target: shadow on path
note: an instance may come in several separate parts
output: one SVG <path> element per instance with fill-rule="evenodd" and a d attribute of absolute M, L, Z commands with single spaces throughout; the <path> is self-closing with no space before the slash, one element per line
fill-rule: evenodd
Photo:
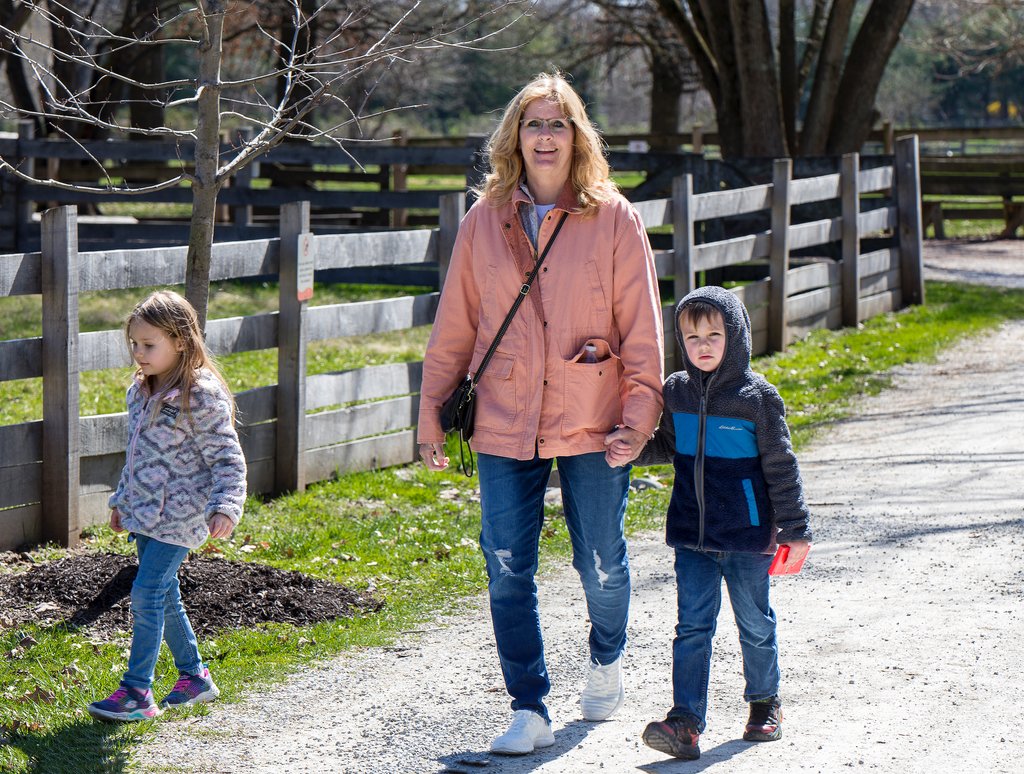
<path fill-rule="evenodd" d="M 494 754 L 487 751 L 465 751 L 443 756 L 436 759 L 442 766 L 440 770 L 441 774 L 463 774 L 469 772 L 486 770 L 503 774 L 527 774 L 556 759 L 581 743 L 594 727 L 595 723 L 580 720 L 571 722 L 554 732 L 555 745 L 524 756 L 511 756 Z"/>

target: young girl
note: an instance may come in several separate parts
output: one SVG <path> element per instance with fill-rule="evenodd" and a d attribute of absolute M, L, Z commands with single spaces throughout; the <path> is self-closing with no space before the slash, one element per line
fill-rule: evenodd
<path fill-rule="evenodd" d="M 177 572 L 187 554 L 207 539 L 229 537 L 240 518 L 246 493 L 246 466 L 233 423 L 234 405 L 231 393 L 205 346 L 195 310 L 182 296 L 170 291 L 158 291 L 140 303 L 127 318 L 125 329 L 128 346 L 138 367 L 127 393 L 129 436 L 126 463 L 116 490 L 110 499 L 110 525 L 116 533 L 127 529 L 137 545 L 139 568 L 131 593 L 133 636 L 128 665 L 118 690 L 106 699 L 89 704 L 88 712 L 97 719 L 132 722 L 155 717 L 164 709 L 213 701 L 220 694 L 200 656 L 196 638 L 181 602 Z M 180 676 L 173 689 L 157 706 L 151 688 L 162 638 L 166 639 Z"/>

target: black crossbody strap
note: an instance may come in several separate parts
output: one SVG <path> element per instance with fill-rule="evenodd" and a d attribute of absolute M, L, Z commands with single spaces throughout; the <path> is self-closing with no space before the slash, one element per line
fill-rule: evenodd
<path fill-rule="evenodd" d="M 522 285 L 516 298 L 485 355 L 472 378 L 474 388 L 496 350 L 498 345 L 511 323 L 516 313 L 529 291 L 543 263 L 569 213 L 563 212 L 556 226 L 543 251 L 538 259 L 534 268 L 528 276 L 526 282 Z"/>

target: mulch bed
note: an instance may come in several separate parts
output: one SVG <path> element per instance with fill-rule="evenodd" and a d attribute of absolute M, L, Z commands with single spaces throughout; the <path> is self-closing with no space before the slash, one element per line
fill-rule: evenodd
<path fill-rule="evenodd" d="M 258 564 L 192 555 L 179 570 L 183 602 L 193 627 L 199 636 L 208 636 L 220 630 L 251 627 L 262 623 L 277 622 L 302 626 L 380 609 L 382 603 L 369 594 L 359 593 L 343 585 Z M 91 636 L 107 639 L 118 633 L 131 632 L 130 591 L 138 568 L 135 557 L 107 553 L 75 552 L 59 560 L 33 566 L 26 572 L 0 575 L 0 628 L 30 621 L 46 625 L 64 621 L 70 627 L 88 630 Z"/>

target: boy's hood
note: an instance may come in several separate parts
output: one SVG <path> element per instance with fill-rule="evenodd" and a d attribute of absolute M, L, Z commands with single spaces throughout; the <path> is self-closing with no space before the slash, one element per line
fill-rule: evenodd
<path fill-rule="evenodd" d="M 722 361 L 717 370 L 719 383 L 743 377 L 749 369 L 751 353 L 751 329 L 750 318 L 744 305 L 735 294 L 719 286 L 705 286 L 690 292 L 678 304 L 675 310 L 675 329 L 677 342 L 684 358 L 685 368 L 690 377 L 700 383 L 704 372 L 691 363 L 687 356 L 679 323 L 679 314 L 688 303 L 699 300 L 715 306 L 721 313 L 725 322 L 726 332 L 726 346 Z"/>

